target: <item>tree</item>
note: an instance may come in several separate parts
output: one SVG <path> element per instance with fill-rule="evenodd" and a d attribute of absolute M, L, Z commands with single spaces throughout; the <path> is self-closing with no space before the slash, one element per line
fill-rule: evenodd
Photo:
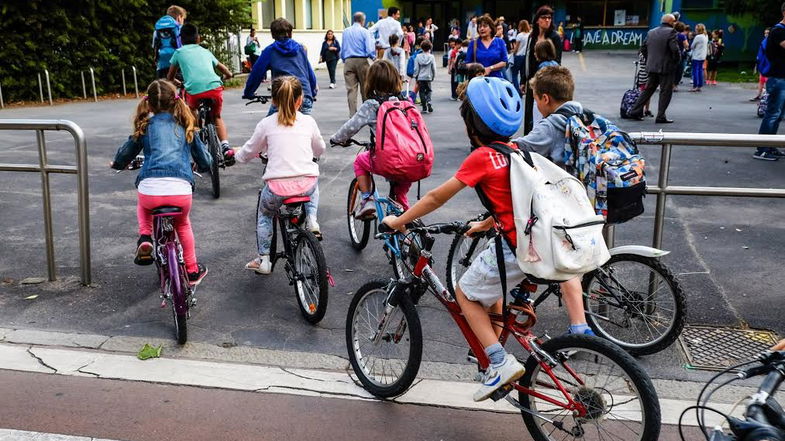
<path fill-rule="evenodd" d="M 98 93 L 116 92 L 121 90 L 121 70 L 125 69 L 127 81 L 131 81 L 131 66 L 135 66 L 139 73 L 139 84 L 142 89 L 154 76 L 152 41 L 154 23 L 173 2 L 188 10 L 187 22 L 198 25 L 203 38 L 216 50 L 228 35 L 250 25 L 250 4 L 245 0 L 17 0 L 3 0 L 0 4 L 0 61 L 0 81 L 6 101 L 36 99 L 38 94 L 37 75 L 47 68 L 52 78 L 53 97 L 74 97 L 82 95 L 81 72 L 94 68 Z"/>
<path fill-rule="evenodd" d="M 742 15 L 746 13 L 751 13 L 763 26 L 770 26 L 782 20 L 781 8 L 783 4 L 782 0 L 725 0 L 725 7 L 726 13 L 734 15 Z"/>

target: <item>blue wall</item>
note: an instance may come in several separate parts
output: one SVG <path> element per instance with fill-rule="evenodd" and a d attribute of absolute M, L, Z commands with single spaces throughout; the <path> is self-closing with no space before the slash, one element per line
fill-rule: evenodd
<path fill-rule="evenodd" d="M 371 21 L 376 22 L 378 19 L 378 10 L 383 8 L 382 0 L 352 0 L 352 14 L 356 12 L 361 12 L 365 13 L 366 17 L 366 22 Z"/>

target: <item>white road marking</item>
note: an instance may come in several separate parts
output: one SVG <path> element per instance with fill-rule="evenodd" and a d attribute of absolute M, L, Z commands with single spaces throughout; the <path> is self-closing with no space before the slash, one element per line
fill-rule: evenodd
<path fill-rule="evenodd" d="M 0 429 L 0 441 L 118 441 L 116 440 L 103 439 L 81 436 L 75 436 L 59 434 L 37 432 L 8 429 Z"/>

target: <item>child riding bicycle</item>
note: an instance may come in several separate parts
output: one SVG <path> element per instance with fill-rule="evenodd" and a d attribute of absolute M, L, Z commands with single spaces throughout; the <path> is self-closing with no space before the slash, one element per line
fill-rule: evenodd
<path fill-rule="evenodd" d="M 378 60 L 371 65 L 368 71 L 365 87 L 368 98 L 351 118 L 329 139 L 332 144 L 343 145 L 365 126 L 369 126 L 372 140 L 376 139 L 377 127 L 377 113 L 382 104 L 387 101 L 401 101 L 405 99 L 401 94 L 401 78 L 399 72 L 389 60 Z M 364 151 L 357 156 L 354 162 L 354 169 L 359 188 L 362 193 L 362 202 L 355 211 L 355 218 L 363 219 L 375 216 L 375 206 L 372 194 L 372 173 L 379 174 L 374 170 L 370 151 Z M 392 198 L 406 210 L 409 206 L 407 193 L 413 183 L 408 181 L 390 181 L 390 191 Z"/>
<path fill-rule="evenodd" d="M 493 216 L 484 221 L 470 223 L 469 235 L 495 228 L 504 235 L 503 246 L 504 265 L 508 286 L 515 286 L 526 278 L 513 253 L 517 242 L 517 234 L 513 217 L 512 192 L 510 186 L 510 170 L 507 158 L 487 145 L 502 142 L 515 150 L 515 144 L 510 143 L 510 138 L 519 128 L 523 118 L 523 108 L 520 97 L 511 84 L 499 78 L 480 77 L 471 80 L 466 90 L 466 98 L 460 109 L 471 144 L 471 152 L 454 176 L 440 186 L 428 193 L 405 213 L 399 217 L 389 216 L 382 221 L 391 228 L 401 231 L 405 230 L 405 225 L 439 208 L 466 186 L 474 187 L 484 194 L 488 209 Z M 485 400 L 497 389 L 521 377 L 525 369 L 512 354 L 508 354 L 498 340 L 499 329 L 494 328 L 486 311 L 502 312 L 502 286 L 495 245 L 491 244 L 472 263 L 456 287 L 456 298 L 471 328 L 485 348 L 492 365 L 483 375 L 481 388 L 474 394 L 475 401 Z M 541 112 L 546 116 L 554 111 L 557 100 L 571 95 L 574 87 L 568 70 L 560 67 L 546 69 L 538 73 L 531 85 Z M 569 332 L 592 334 L 586 323 L 583 307 L 582 290 L 579 277 L 560 284 L 571 325 Z M 555 145 L 564 143 L 564 131 L 559 134 L 554 133 L 550 142 Z"/>
<path fill-rule="evenodd" d="M 263 154 L 269 159 L 263 178 L 265 184 L 260 194 L 257 228 L 258 256 L 246 264 L 245 268 L 260 274 L 271 274 L 272 264 L 270 253 L 274 216 L 282 204 L 284 199 L 295 196 L 309 196 L 312 200 L 305 205 L 306 217 L 306 227 L 313 231 L 319 231 L 317 219 L 319 166 L 312 158 L 317 158 L 325 151 L 325 143 L 313 118 L 298 111 L 304 99 L 303 86 L 297 78 L 290 76 L 282 76 L 274 79 L 272 83 L 272 99 L 278 110 L 276 114 L 264 118 L 258 123 L 252 136 L 235 154 L 236 160 L 243 164 Z"/>
<path fill-rule="evenodd" d="M 199 45 L 200 39 L 197 27 L 191 24 L 187 24 L 182 27 L 180 34 L 183 46 L 175 52 L 170 61 L 171 65 L 167 78 L 172 82 L 179 68 L 182 72 L 187 103 L 193 112 L 198 109 L 201 99 L 212 99 L 212 115 L 215 121 L 216 131 L 220 141 L 223 154 L 229 159 L 232 153 L 228 140 L 228 132 L 221 115 L 223 100 L 223 83 L 221 79 L 215 72 L 216 67 L 223 75 L 224 79 L 232 79 L 232 73 L 226 66 L 219 62 L 211 52 Z"/>
<path fill-rule="evenodd" d="M 140 234 L 134 261 L 137 265 L 148 265 L 153 263 L 152 210 L 160 206 L 173 206 L 182 208 L 182 213 L 174 218 L 174 226 L 181 243 L 189 282 L 193 285 L 198 285 L 208 272 L 205 266 L 196 261 L 195 242 L 189 217 L 192 202 L 193 174 L 191 156 L 200 172 L 208 171 L 213 161 L 197 134 L 193 115 L 177 92 L 174 84 L 164 80 L 155 80 L 149 85 L 146 96 L 140 100 L 134 119 L 134 132 L 118 150 L 110 167 L 122 171 L 143 150 L 145 160 L 136 182 L 138 193 L 137 216 Z"/>

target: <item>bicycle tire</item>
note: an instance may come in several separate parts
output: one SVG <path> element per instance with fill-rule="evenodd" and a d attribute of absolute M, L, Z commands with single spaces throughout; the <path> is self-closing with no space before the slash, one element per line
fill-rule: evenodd
<path fill-rule="evenodd" d="M 364 355 L 362 342 L 369 342 L 372 335 L 361 335 L 357 328 L 362 317 L 367 317 L 361 314 L 364 301 L 372 295 L 382 300 L 378 305 L 381 309 L 373 308 L 378 313 L 384 309 L 388 295 L 389 280 L 377 280 L 365 284 L 357 291 L 353 297 L 348 310 L 346 325 L 346 341 L 349 358 L 352 368 L 365 389 L 376 397 L 385 398 L 391 398 L 402 394 L 410 388 L 415 379 L 421 363 L 423 340 L 421 326 L 416 308 L 406 294 L 401 297 L 397 310 L 402 313 L 397 315 L 394 309 L 389 322 L 390 326 L 394 323 L 402 326 L 405 319 L 404 331 L 408 333 L 408 339 L 401 337 L 398 342 L 394 342 L 392 337 L 388 340 L 383 339 L 380 343 L 389 344 L 393 349 L 402 342 L 408 344 L 408 352 L 405 348 L 400 352 L 406 359 L 395 358 L 390 360 L 402 361 L 404 366 L 400 374 L 395 377 L 390 376 L 392 381 L 384 383 L 384 375 L 387 372 L 382 365 L 382 381 L 371 377 L 372 371 L 376 367 L 376 363 L 368 367 L 368 360 L 372 354 Z M 369 319 L 366 321 L 368 328 L 363 334 L 374 331 L 377 325 Z M 366 313 L 370 314 L 370 310 L 366 309 Z M 401 352 L 407 352 L 404 356 Z"/>
<path fill-rule="evenodd" d="M 465 272 L 471 264 L 476 256 L 486 248 L 490 239 L 484 234 L 479 234 L 472 237 L 468 237 L 463 234 L 456 234 L 453 239 L 448 252 L 446 267 L 446 288 L 454 298 L 455 294 L 455 288 L 460 278 Z M 472 249 L 471 255 L 465 255 L 463 254 Z"/>
<path fill-rule="evenodd" d="M 214 199 L 218 199 L 220 196 L 220 186 L 219 165 L 222 158 L 218 155 L 221 155 L 220 146 L 217 135 L 215 125 L 211 123 L 205 126 L 208 147 L 208 151 L 212 159 L 212 164 L 210 170 L 212 194 Z"/>
<path fill-rule="evenodd" d="M 304 278 L 315 278 L 315 286 L 318 291 L 315 296 L 310 295 L 302 280 L 296 280 L 294 284 L 297 303 L 303 317 L 311 324 L 315 324 L 322 320 L 326 312 L 328 300 L 328 292 L 327 267 L 322 248 L 317 238 L 309 231 L 300 231 L 294 250 L 294 267 L 297 279 Z M 314 261 L 308 264 L 310 274 L 303 274 L 301 265 L 304 247 L 309 248 Z"/>
<path fill-rule="evenodd" d="M 540 348 L 560 362 L 554 368 L 554 373 L 576 401 L 586 406 L 590 414 L 579 419 L 570 411 L 563 410 L 561 421 L 567 430 L 583 430 L 583 436 L 566 434 L 568 438 L 592 439 L 595 434 L 601 439 L 619 439 L 645 441 L 657 441 L 661 424 L 661 413 L 657 393 L 645 370 L 627 353 L 609 341 L 593 336 L 571 334 L 561 336 L 543 343 Z M 561 401 L 564 396 L 552 388 L 553 381 L 542 371 L 539 362 L 533 355 L 526 360 L 526 373 L 519 381 L 520 386 L 546 394 L 551 393 Z M 632 418 L 616 424 L 612 412 L 619 398 L 629 398 L 617 404 L 623 408 L 625 418 L 630 415 L 630 408 L 635 399 L 623 394 L 614 395 L 610 389 L 615 386 L 622 390 L 626 388 L 637 393 L 641 419 L 639 434 L 633 438 L 618 432 L 632 429 Z M 565 439 L 565 433 L 539 418 L 525 411 L 521 411 L 522 418 L 533 439 L 537 441 L 549 441 L 555 439 Z M 595 381 L 600 382 L 603 375 L 586 375 L 582 371 L 582 362 L 589 363 L 598 361 L 602 356 L 611 363 L 599 366 L 599 373 L 607 373 L 607 380 L 602 386 L 592 387 Z M 536 397 L 519 391 L 519 403 L 526 409 L 537 412 Z M 568 365 L 585 382 L 577 388 L 565 382 L 571 376 L 561 367 L 566 360 Z M 541 400 L 545 406 L 540 412 L 545 417 L 556 420 L 560 416 L 553 413 L 554 405 Z M 608 424 L 617 436 L 605 438 L 600 433 L 600 424 Z M 613 368 L 612 363 L 624 377 L 618 377 L 618 381 L 611 383 L 611 374 Z M 591 430 L 583 429 L 583 424 L 591 424 Z M 536 375 L 543 372 L 542 378 Z M 596 404 L 603 404 L 600 409 Z"/>
<path fill-rule="evenodd" d="M 372 220 L 359 220 L 354 217 L 354 211 L 356 204 L 360 202 L 361 196 L 356 177 L 350 183 L 347 199 L 347 222 L 351 244 L 354 249 L 359 251 L 366 247 L 369 239 L 371 228 L 371 224 Z"/>
<path fill-rule="evenodd" d="M 658 259 L 632 254 L 614 255 L 603 267 L 604 271 L 614 275 L 612 280 L 606 279 L 603 287 L 599 279 L 604 277 L 600 271 L 594 271 L 585 275 L 582 282 L 584 294 L 584 306 L 588 312 L 586 321 L 596 334 L 611 341 L 633 355 L 647 355 L 659 352 L 674 343 L 682 331 L 686 321 L 686 297 L 677 279 Z M 648 273 L 648 288 L 636 289 L 635 281 L 621 283 L 622 271 L 635 267 L 645 268 Z M 603 290 L 607 293 L 606 286 L 622 287 L 626 309 L 616 307 L 602 298 Z M 668 290 L 654 289 L 650 286 L 660 282 Z M 637 331 L 637 323 L 644 325 L 644 334 Z M 610 320 L 600 319 L 591 313 L 599 313 Z M 624 293 L 639 294 L 637 298 L 631 299 Z M 656 335 L 651 331 L 663 331 Z M 639 281 L 640 276 L 632 278 Z M 657 296 L 652 301 L 651 296 Z M 619 323 L 628 325 L 622 327 Z"/>
<path fill-rule="evenodd" d="M 401 254 L 400 258 L 396 257 L 393 252 L 387 249 L 388 257 L 393 269 L 394 279 L 399 280 L 411 275 L 416 264 L 419 259 L 421 250 L 423 246 L 420 234 L 410 234 L 408 235 L 398 234 L 398 242 Z M 419 219 L 412 221 L 412 224 L 418 227 L 424 226 L 424 223 Z"/>
<path fill-rule="evenodd" d="M 169 285 L 171 306 L 175 328 L 175 336 L 178 344 L 185 344 L 187 340 L 187 313 L 188 309 L 184 284 L 185 280 L 184 275 L 178 262 L 178 258 L 174 243 L 167 243 L 167 273 Z"/>

